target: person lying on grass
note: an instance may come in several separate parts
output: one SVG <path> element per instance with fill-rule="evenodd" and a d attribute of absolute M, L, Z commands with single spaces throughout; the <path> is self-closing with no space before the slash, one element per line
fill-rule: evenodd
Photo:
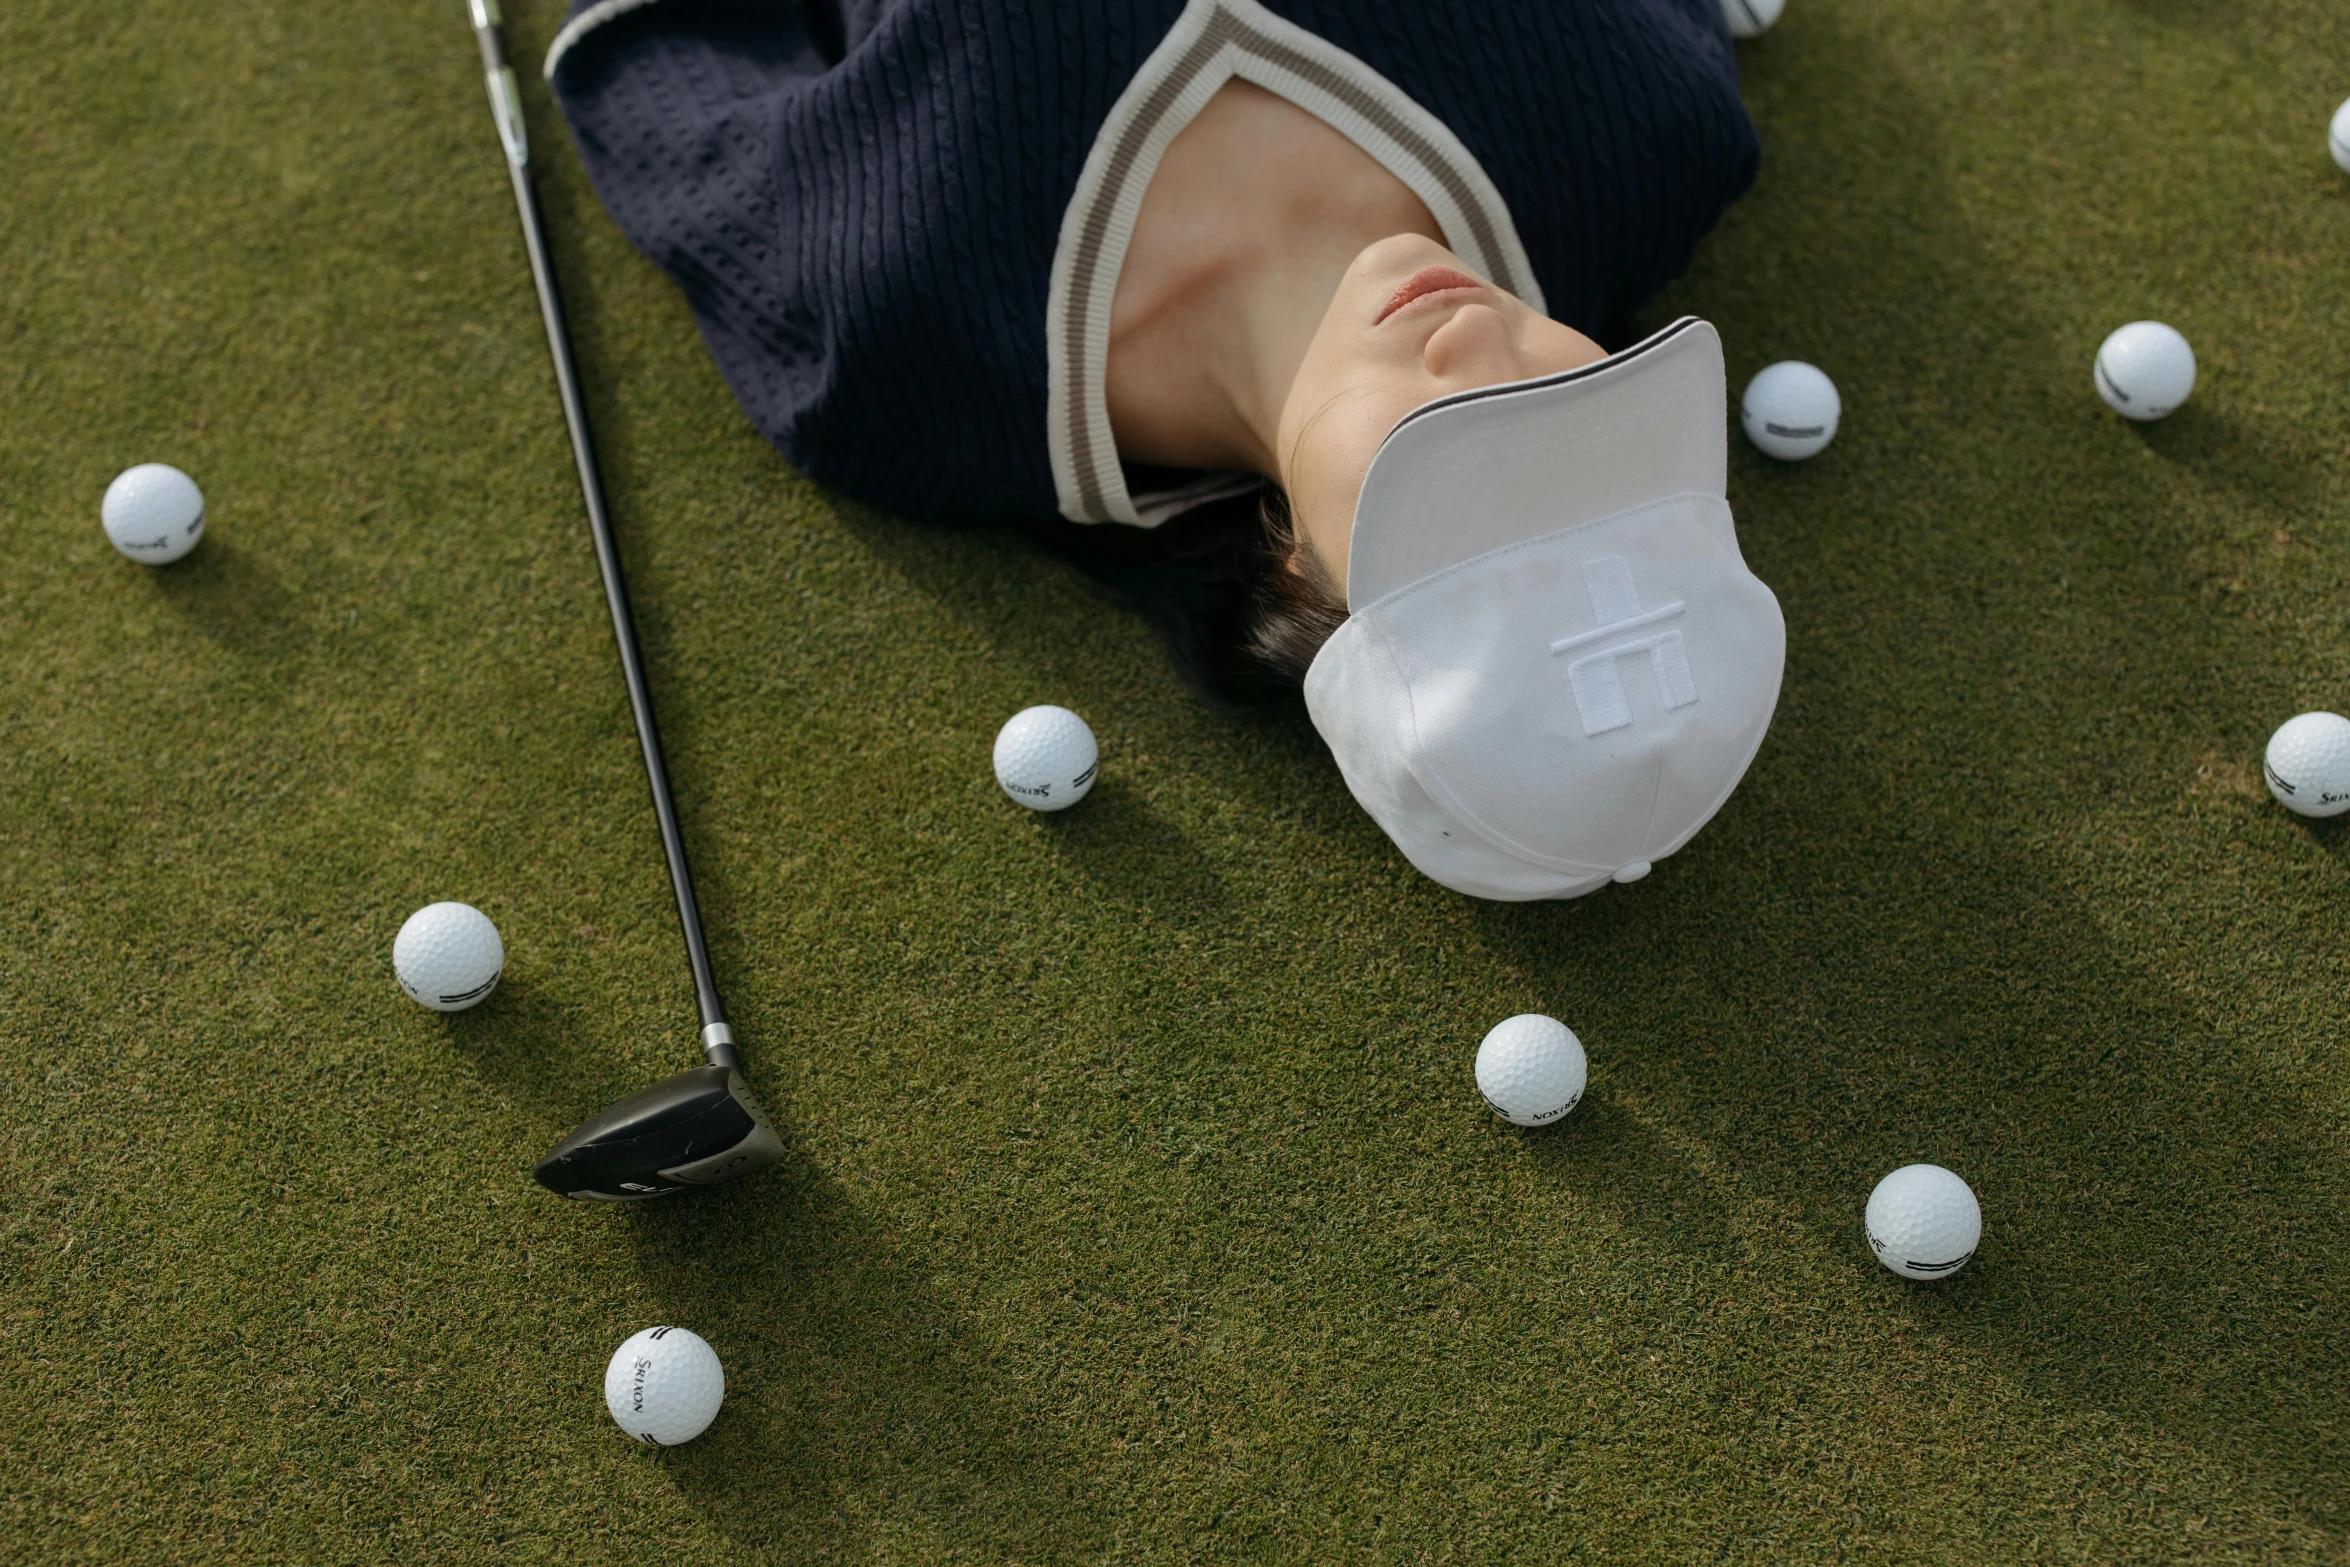
<path fill-rule="evenodd" d="M 1187 679 L 1209 699 L 1236 703 L 1299 687 L 1352 792 L 1416 867 L 1456 891 L 1498 899 L 1570 897 L 1639 877 L 1703 826 L 1743 775 L 1775 708 L 1785 638 L 1775 598 L 1743 565 L 1725 501 L 1726 386 L 1713 328 L 1688 317 L 1611 356 L 1598 339 L 1686 264 L 1692 246 L 1752 181 L 1759 155 L 1716 0 L 1499 0 L 1469 8 L 1370 0 L 596 0 L 573 11 L 545 66 L 597 190 L 629 237 L 681 284 L 716 360 L 751 418 L 801 470 L 872 506 L 934 524 L 1017 524 L 1130 595 L 1159 626 Z"/>

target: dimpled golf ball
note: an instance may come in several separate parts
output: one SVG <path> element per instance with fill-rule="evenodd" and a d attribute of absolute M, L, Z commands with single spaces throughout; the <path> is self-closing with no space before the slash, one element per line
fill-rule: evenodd
<path fill-rule="evenodd" d="M 2304 817 L 2328 818 L 2350 810 L 2350 719 L 2323 711 L 2300 714 L 2276 729 L 2265 749 L 2263 775 L 2272 794 L 2286 808 Z"/>
<path fill-rule="evenodd" d="M 2336 110 L 2329 124 L 2328 145 L 2332 158 L 2345 173 L 2350 173 L 2350 100 L 2346 100 Z"/>
<path fill-rule="evenodd" d="M 1782 12 L 1784 0 L 1721 0 L 1723 15 L 1733 37 L 1742 40 L 1758 36 L 1773 25 Z"/>
<path fill-rule="evenodd" d="M 655 1326 L 631 1336 L 614 1353 L 604 1377 L 607 1410 L 624 1431 L 641 1443 L 663 1447 L 680 1445 L 700 1435 L 716 1417 L 724 1398 L 725 1384 L 721 1363 L 709 1343 L 690 1330 L 673 1326 Z"/>
<path fill-rule="evenodd" d="M 203 534 L 206 508 L 199 488 L 185 472 L 166 464 L 148 463 L 125 470 L 110 483 L 101 505 L 102 526 L 109 540 L 120 553 L 134 560 L 157 565 L 176 561 L 193 549 Z"/>
<path fill-rule="evenodd" d="M 1551 1124 L 1567 1115 L 1581 1099 L 1587 1083 L 1587 1057 L 1577 1037 L 1564 1024 L 1541 1014 L 1521 1014 L 1502 1021 L 1485 1036 L 1475 1058 L 1475 1075 L 1479 1092 L 1493 1112 L 1512 1124 L 1531 1127 Z"/>
<path fill-rule="evenodd" d="M 2160 322 L 2142 321 L 2127 324 L 2109 335 L 2099 349 L 2093 367 L 2094 384 L 2103 400 L 2118 413 L 2137 422 L 2165 418 L 2186 400 L 2196 382 L 2196 361 L 2188 341 L 2175 329 Z"/>
<path fill-rule="evenodd" d="M 1079 715 L 1057 706 L 1039 705 L 1021 711 L 1003 725 L 994 743 L 993 762 L 998 783 L 1011 798 L 1030 809 L 1049 812 L 1065 809 L 1085 797 L 1097 777 L 1098 749 L 1094 733 Z"/>
<path fill-rule="evenodd" d="M 1825 448 L 1834 439 L 1840 420 L 1840 399 L 1832 380 L 1817 367 L 1798 361 L 1783 361 L 1765 368 L 1749 382 L 1741 400 L 1741 424 L 1750 441 L 1769 456 L 1788 461 L 1807 459 Z"/>
<path fill-rule="evenodd" d="M 1904 1166 L 1885 1177 L 1873 1190 L 1865 1207 L 1865 1228 L 1870 1247 L 1884 1267 L 1908 1279 L 1933 1280 L 1953 1274 L 1970 1259 L 1979 1243 L 1983 1221 L 1975 1194 L 1959 1176 L 1939 1166 L 1921 1163 Z"/>
<path fill-rule="evenodd" d="M 398 982 L 411 998 L 431 1010 L 454 1013 L 476 1005 L 490 994 L 501 977 L 504 956 L 501 938 L 492 922 L 478 910 L 460 902 L 439 902 L 418 910 L 404 923 L 395 940 L 393 959 Z"/>

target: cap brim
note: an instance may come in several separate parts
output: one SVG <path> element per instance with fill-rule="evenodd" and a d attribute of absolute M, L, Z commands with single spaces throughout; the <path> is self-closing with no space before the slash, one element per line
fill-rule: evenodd
<path fill-rule="evenodd" d="M 1726 495 L 1727 391 L 1720 341 L 1709 322 L 1685 316 L 1631 348 L 1570 372 L 1476 389 L 1431 401 L 1406 416 L 1386 437 L 1368 469 L 1357 506 L 1348 562 L 1347 603 L 1357 610 L 1441 571 L 1495 550 L 1676 494 Z"/>

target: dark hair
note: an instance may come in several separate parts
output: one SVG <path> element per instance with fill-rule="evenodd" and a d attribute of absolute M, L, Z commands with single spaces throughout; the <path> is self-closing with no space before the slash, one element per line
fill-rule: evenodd
<path fill-rule="evenodd" d="M 1198 506 L 1152 529 L 1110 524 L 1035 523 L 1020 530 L 1042 547 L 1068 560 L 1140 612 L 1158 632 L 1179 675 L 1209 704 L 1228 709 L 1261 706 L 1295 694 L 1322 643 L 1348 618 L 1343 596 L 1297 533 L 1284 491 L 1271 487 Z"/>

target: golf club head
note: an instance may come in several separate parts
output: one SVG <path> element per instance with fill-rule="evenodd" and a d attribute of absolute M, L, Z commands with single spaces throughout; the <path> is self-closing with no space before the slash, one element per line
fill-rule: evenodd
<path fill-rule="evenodd" d="M 727 1180 L 774 1164 L 783 1156 L 783 1145 L 736 1070 L 708 1064 L 679 1073 L 617 1103 L 581 1125 L 536 1165 L 534 1178 L 558 1195 L 587 1200 L 640 1201 Z"/>

